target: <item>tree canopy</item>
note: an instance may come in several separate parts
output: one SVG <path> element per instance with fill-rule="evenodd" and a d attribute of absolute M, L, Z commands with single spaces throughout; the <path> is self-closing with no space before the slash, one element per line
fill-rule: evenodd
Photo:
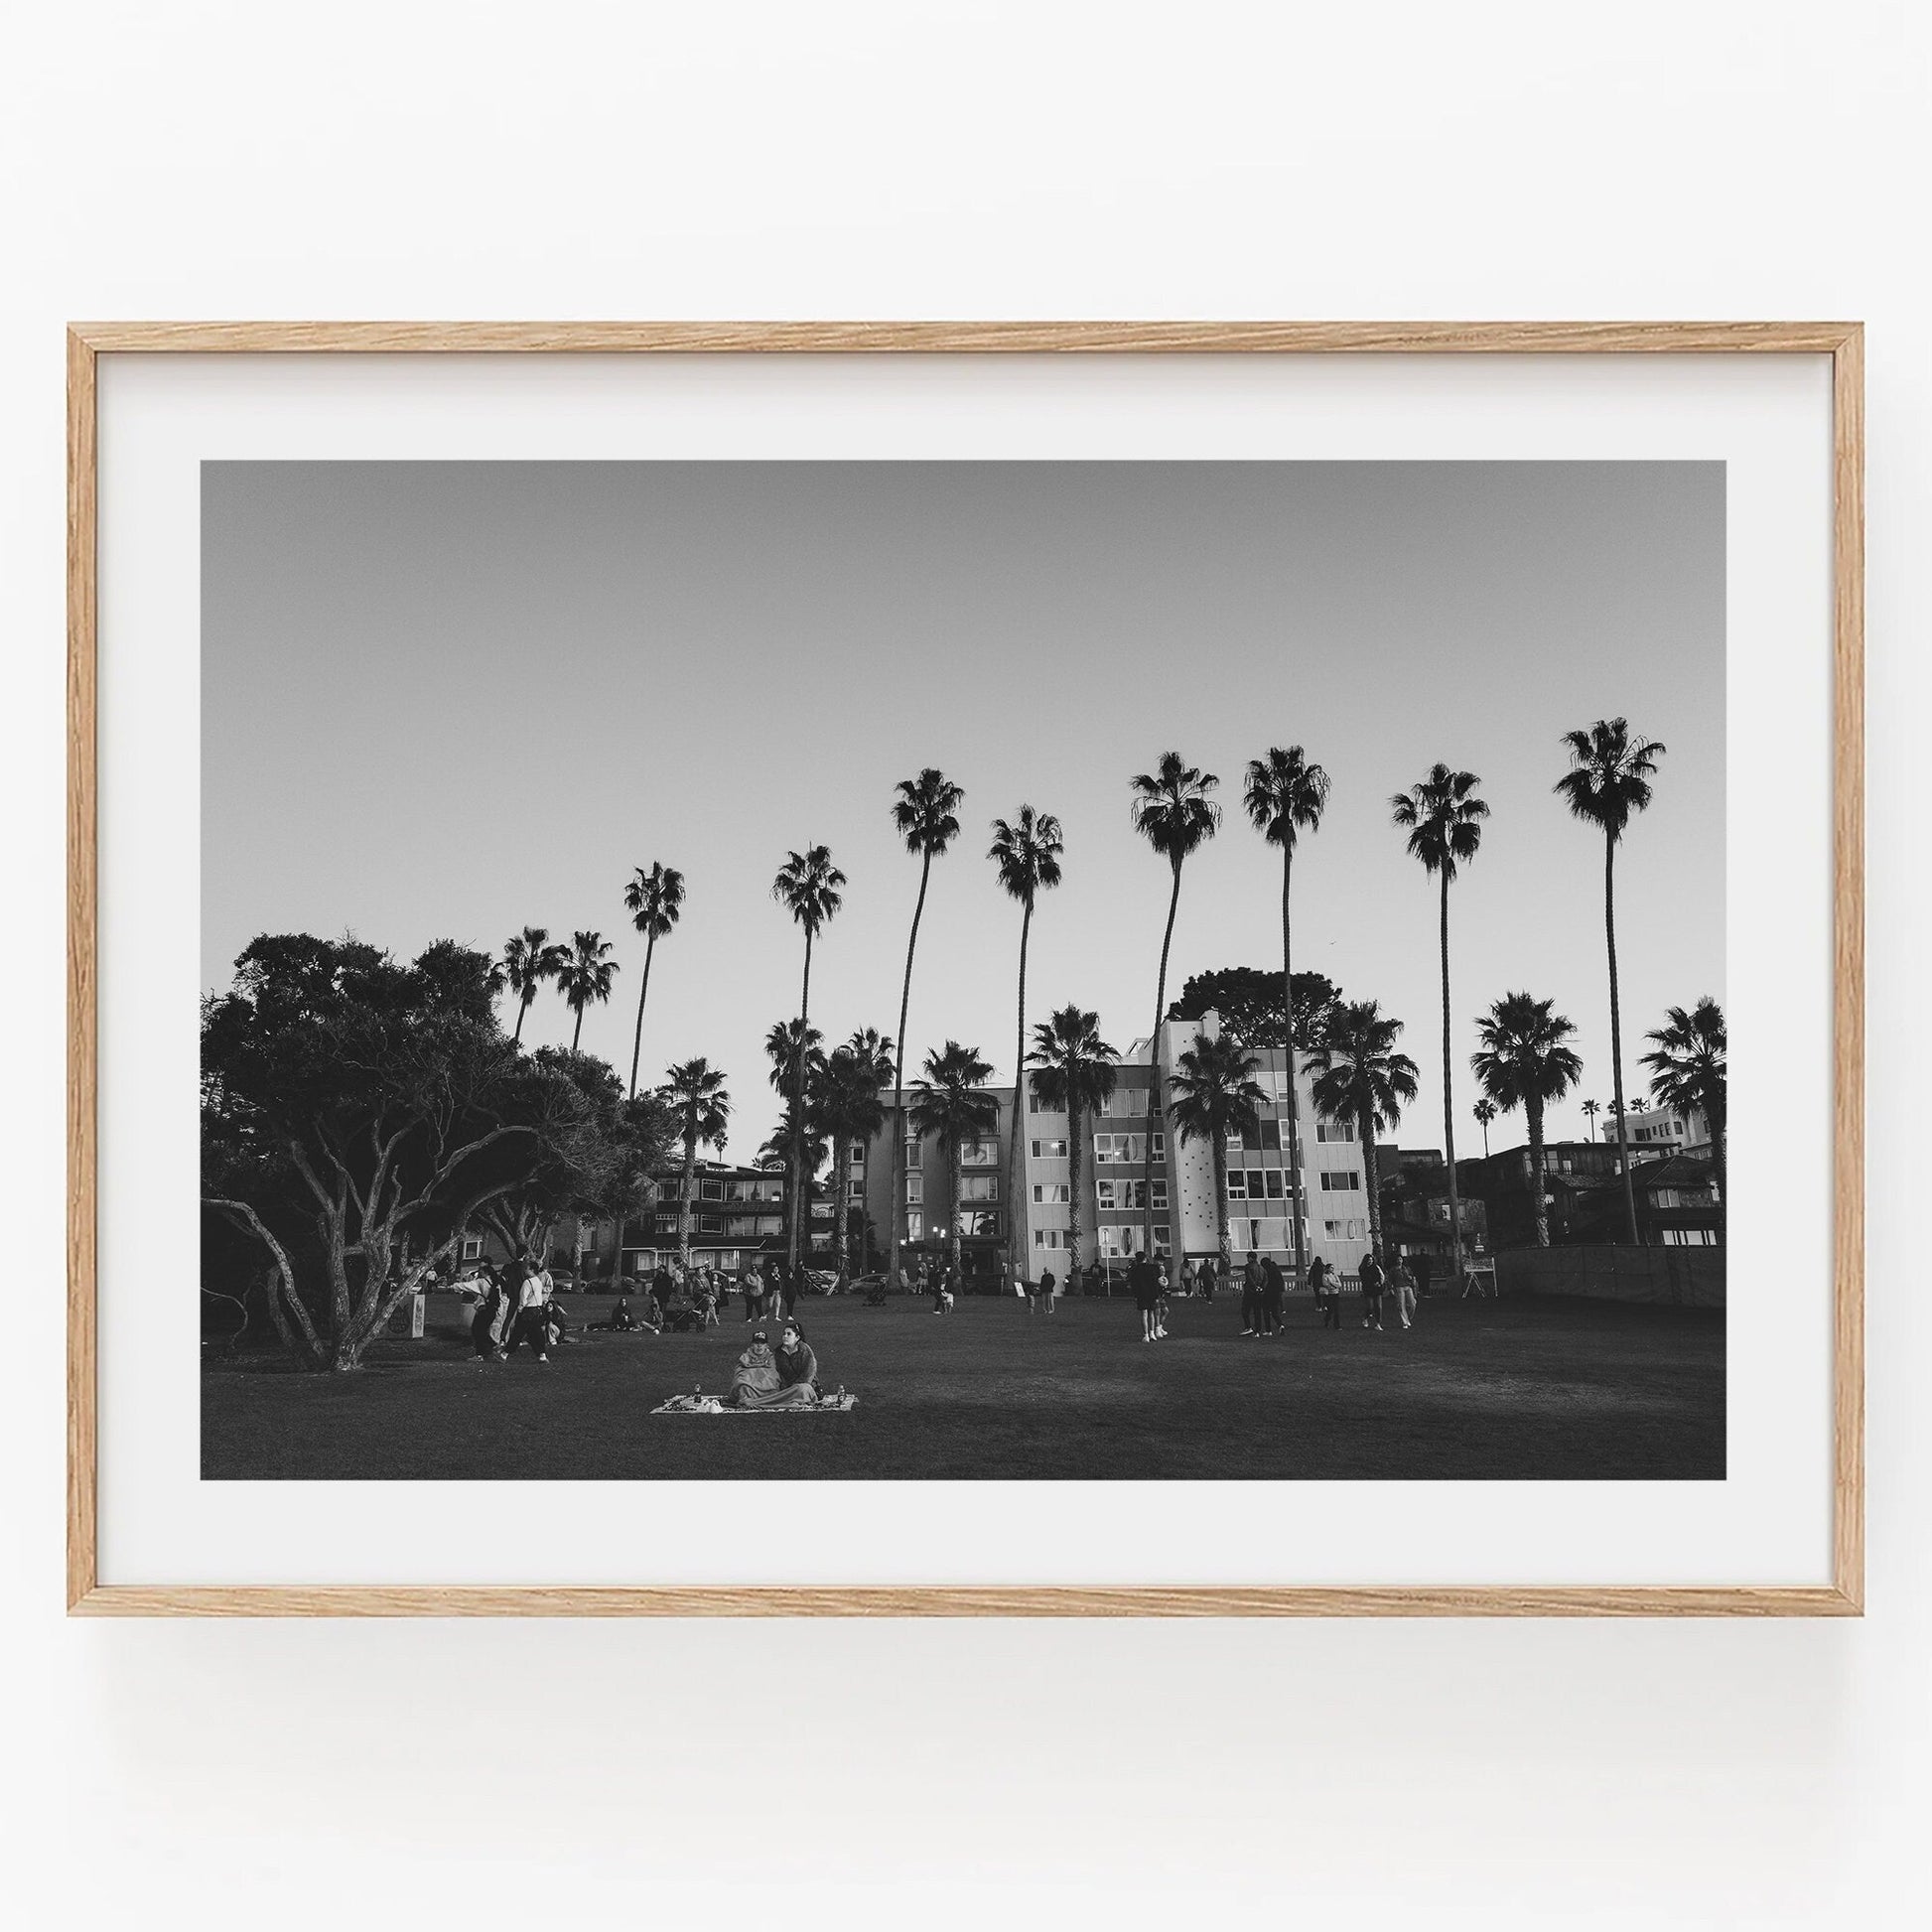
<path fill-rule="evenodd" d="M 1226 967 L 1190 976 L 1165 1016 L 1170 1020 L 1197 1020 L 1210 1010 L 1218 1013 L 1223 1031 L 1241 1044 L 1251 1048 L 1284 1046 L 1281 1008 L 1281 973 L 1278 968 Z M 1298 1046 L 1307 1047 L 1317 1040 L 1329 1015 L 1341 1000 L 1340 989 L 1319 972 L 1296 972 L 1291 979 Z"/>

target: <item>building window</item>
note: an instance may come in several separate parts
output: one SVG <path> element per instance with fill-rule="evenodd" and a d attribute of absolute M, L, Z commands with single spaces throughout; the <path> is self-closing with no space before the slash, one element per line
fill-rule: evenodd
<path fill-rule="evenodd" d="M 715 1215 L 700 1216 L 699 1229 L 701 1233 L 712 1235 L 721 1235 L 724 1231 L 723 1217 Z"/>
<path fill-rule="evenodd" d="M 1145 1118 L 1149 1110 L 1149 1093 L 1147 1089 L 1117 1087 L 1113 1093 L 1104 1100 L 1100 1111 L 1105 1118 Z"/>
<path fill-rule="evenodd" d="M 922 1166 L 922 1142 L 909 1132 L 906 1137 L 904 1155 L 904 1167 L 909 1170 L 919 1170 Z"/>
<path fill-rule="evenodd" d="M 905 1214 L 905 1240 L 916 1243 L 922 1239 L 922 1213 L 912 1209 Z"/>
<path fill-rule="evenodd" d="M 1361 1191 L 1361 1173 L 1351 1171 L 1344 1173 L 1322 1173 L 1320 1177 L 1322 1191 Z"/>
<path fill-rule="evenodd" d="M 481 1259 L 483 1252 L 483 1239 L 477 1236 L 465 1236 L 462 1245 L 462 1260 L 467 1262 Z"/>
<path fill-rule="evenodd" d="M 1059 1229 L 1035 1228 L 1034 1232 L 1034 1247 L 1043 1249 L 1059 1250 L 1067 1247 L 1067 1231 Z"/>
<path fill-rule="evenodd" d="M 705 1178 L 699 1182 L 699 1197 L 705 1201 L 722 1202 L 725 1197 L 725 1188 L 722 1180 Z"/>
<path fill-rule="evenodd" d="M 1033 1186 L 1033 1200 L 1039 1204 L 1070 1204 L 1070 1187 L 1068 1183 L 1039 1183 Z"/>
<path fill-rule="evenodd" d="M 863 1204 L 866 1196 L 866 1182 L 861 1178 L 855 1178 L 848 1181 L 847 1196 L 849 1202 L 855 1205 Z"/>
<path fill-rule="evenodd" d="M 1259 1146 L 1265 1152 L 1281 1152 L 1283 1145 L 1282 1123 L 1277 1119 L 1267 1118 L 1259 1122 Z"/>
<path fill-rule="evenodd" d="M 997 1175 L 963 1175 L 961 1182 L 959 1198 L 963 1201 L 992 1201 L 999 1199 L 999 1183 Z"/>
<path fill-rule="evenodd" d="M 908 1206 L 922 1206 L 923 1175 L 918 1173 L 909 1173 L 904 1176 L 905 1201 Z"/>
<path fill-rule="evenodd" d="M 1001 1218 L 998 1210 L 978 1207 L 961 1207 L 956 1212 L 956 1228 L 960 1235 L 969 1237 L 998 1238 L 1001 1233 Z"/>
<path fill-rule="evenodd" d="M 1054 1114 L 1060 1110 L 1045 1102 L 1037 1088 L 1029 1086 L 1029 1114 Z"/>
<path fill-rule="evenodd" d="M 976 1139 L 962 1142 L 959 1153 L 961 1168 L 990 1168 L 998 1166 L 999 1158 L 997 1140 Z"/>
<path fill-rule="evenodd" d="M 1031 1145 L 1032 1156 L 1035 1160 L 1067 1158 L 1068 1145 L 1065 1140 L 1055 1139 L 1034 1140 Z"/>
<path fill-rule="evenodd" d="M 775 1236 L 782 1231 L 781 1216 L 759 1217 L 757 1223 L 757 1232 L 759 1237 Z"/>
<path fill-rule="evenodd" d="M 1353 1143 L 1357 1137 L 1353 1122 L 1317 1120 L 1316 1127 L 1317 1143 Z"/>
<path fill-rule="evenodd" d="M 1228 1133 L 1225 1139 L 1225 1151 L 1230 1154 L 1245 1152 L 1245 1139 L 1239 1132 Z"/>

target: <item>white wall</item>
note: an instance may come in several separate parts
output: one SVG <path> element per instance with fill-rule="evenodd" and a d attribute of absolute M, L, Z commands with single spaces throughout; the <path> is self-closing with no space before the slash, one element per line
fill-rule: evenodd
<path fill-rule="evenodd" d="M 68 1624 L 61 1615 L 60 1149 L 61 323 L 78 316 L 1863 316 L 1870 324 L 1873 1134 L 1904 1131 L 1932 1081 L 1921 958 L 1928 933 L 1917 751 L 1932 698 L 1928 566 L 1927 11 L 1904 0 L 1629 0 L 1613 10 L 1475 0 L 1468 6 L 911 4 L 665 6 L 346 0 L 326 10 L 187 0 L 10 8 L 0 74 L 0 655 L 5 666 L 8 1076 L 1 1117 L 17 1316 L 0 1371 L 6 1509 L 0 1828 L 20 1923 L 89 1926 L 518 1926 L 721 1915 L 732 1883 L 792 1884 L 851 1924 L 908 1923 L 908 1887 L 943 1877 L 918 1922 L 1150 1922 L 1196 1909 L 1302 1908 L 1355 1929 L 1579 1923 L 1865 1925 L 1920 1891 L 1932 1770 L 1928 1741 L 1928 1436 L 1919 1422 L 1932 1319 L 1908 1199 L 1871 1202 L 1871 1614 L 1860 1624 L 580 1627 Z M 543 1820 L 512 1829 L 499 1808 L 513 1794 L 545 1797 Z"/>

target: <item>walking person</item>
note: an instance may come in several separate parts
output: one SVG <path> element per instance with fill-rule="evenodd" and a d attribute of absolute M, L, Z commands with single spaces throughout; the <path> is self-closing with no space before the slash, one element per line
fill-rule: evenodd
<path fill-rule="evenodd" d="M 1164 1255 L 1157 1262 L 1156 1339 L 1167 1338 L 1167 1323 L 1169 1315 L 1169 1268 L 1167 1259 Z"/>
<path fill-rule="evenodd" d="M 1339 1331 L 1341 1326 L 1340 1300 L 1332 1268 L 1325 1257 L 1317 1256 L 1311 1265 L 1309 1273 L 1310 1285 L 1315 1297 L 1323 1328 Z"/>
<path fill-rule="evenodd" d="M 479 1271 L 486 1287 L 472 1324 L 472 1338 L 479 1360 L 505 1360 L 504 1341 L 508 1321 L 513 1309 L 513 1300 L 495 1266 L 485 1259 Z"/>
<path fill-rule="evenodd" d="M 1406 1258 L 1398 1255 L 1394 1265 L 1391 1281 L 1395 1293 L 1401 1328 L 1412 1329 L 1417 1303 L 1417 1285 Z"/>
<path fill-rule="evenodd" d="M 1160 1274 L 1151 1257 L 1144 1251 L 1135 1255 L 1128 1269 L 1128 1280 L 1141 1315 L 1144 1341 L 1151 1342 L 1160 1337 L 1157 1333 L 1160 1290 Z"/>
<path fill-rule="evenodd" d="M 1281 1269 L 1271 1253 L 1262 1257 L 1261 1268 L 1263 1279 L 1263 1332 L 1269 1339 L 1277 1336 L 1284 1328 L 1285 1282 Z"/>
<path fill-rule="evenodd" d="M 1261 1331 L 1264 1281 L 1259 1258 L 1251 1252 L 1242 1269 L 1242 1301 L 1243 1336 L 1258 1336 Z"/>
<path fill-rule="evenodd" d="M 1371 1251 L 1363 1255 L 1359 1268 L 1363 1297 L 1363 1326 L 1382 1330 L 1382 1296 L 1386 1284 L 1382 1266 Z"/>
<path fill-rule="evenodd" d="M 506 1354 L 514 1354 L 521 1344 L 528 1342 L 537 1361 L 544 1364 L 549 1360 L 547 1307 L 550 1294 L 548 1272 L 525 1265 L 524 1273 L 516 1291 L 516 1310 L 506 1347 Z"/>

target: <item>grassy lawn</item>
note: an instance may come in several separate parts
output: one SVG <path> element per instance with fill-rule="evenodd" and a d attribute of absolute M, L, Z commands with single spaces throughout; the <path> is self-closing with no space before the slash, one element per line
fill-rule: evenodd
<path fill-rule="evenodd" d="M 1423 1303 L 1415 1330 L 1363 1331 L 1351 1301 L 1341 1333 L 1321 1332 L 1311 1305 L 1291 1306 L 1288 1333 L 1272 1341 L 1242 1339 L 1236 1300 L 1208 1304 L 1174 1303 L 1169 1341 L 1144 1345 L 1131 1302 L 1068 1299 L 1052 1317 L 1031 1317 L 1018 1300 L 965 1298 L 949 1318 L 907 1299 L 874 1310 L 844 1298 L 800 1307 L 826 1385 L 854 1391 L 860 1406 L 847 1416 L 652 1417 L 650 1408 L 675 1393 L 723 1393 L 748 1332 L 737 1309 L 705 1336 L 589 1334 L 539 1366 L 524 1352 L 502 1366 L 474 1360 L 458 1304 L 433 1298 L 426 1340 L 379 1342 L 359 1374 L 302 1376 L 265 1361 L 223 1363 L 204 1371 L 203 1471 L 207 1478 L 826 1478 L 889 1477 L 1722 1478 L 1725 1472 L 1724 1316 L 1563 1300 Z M 575 1295 L 566 1304 L 572 1322 L 605 1318 L 607 1299 Z"/>

